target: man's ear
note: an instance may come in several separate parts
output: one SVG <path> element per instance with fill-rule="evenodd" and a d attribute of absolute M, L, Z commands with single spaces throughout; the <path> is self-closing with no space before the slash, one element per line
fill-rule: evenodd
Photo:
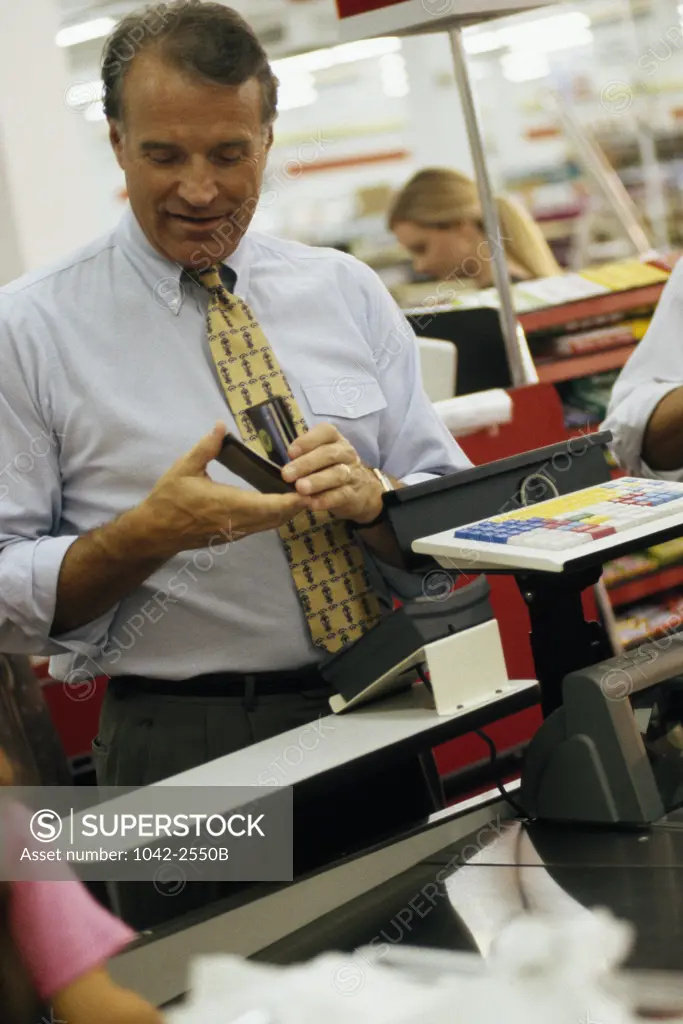
<path fill-rule="evenodd" d="M 271 122 L 267 127 L 266 134 L 266 143 L 265 147 L 266 151 L 266 155 L 269 152 L 273 142 L 274 137 L 273 126 Z"/>
<path fill-rule="evenodd" d="M 120 122 L 113 119 L 109 119 L 109 136 L 110 142 L 120 168 L 124 170 L 123 155 L 123 134 Z"/>

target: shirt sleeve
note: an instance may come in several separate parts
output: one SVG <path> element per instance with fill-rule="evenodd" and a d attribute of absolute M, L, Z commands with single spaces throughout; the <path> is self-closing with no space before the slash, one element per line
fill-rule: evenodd
<path fill-rule="evenodd" d="M 363 268 L 368 273 L 363 283 L 368 297 L 368 317 L 373 361 L 387 404 L 382 419 L 380 445 L 383 471 L 408 485 L 471 467 L 471 463 L 439 417 L 423 387 L 417 340 L 412 329 L 390 294 L 372 270 Z"/>
<path fill-rule="evenodd" d="M 2 386 L 0 390 L 0 648 L 8 653 L 53 655 L 68 652 L 91 656 L 99 652 L 115 610 L 75 631 L 56 637 L 50 635 L 56 600 L 57 582 L 63 558 L 76 536 L 58 535 L 62 509 L 62 486 L 59 457 L 61 437 L 51 424 L 49 409 L 38 382 L 35 364 L 39 356 L 31 357 L 32 341 L 30 324 L 23 318 L 21 347 L 9 321 L 9 296 L 0 296 L 0 364 L 2 368 Z"/>
<path fill-rule="evenodd" d="M 11 934 L 21 958 L 41 999 L 46 1001 L 83 975 L 103 964 L 137 937 L 136 933 L 98 903 L 64 860 L 48 862 L 27 861 L 21 856 L 24 848 L 35 851 L 38 845 L 31 832 L 31 810 L 13 801 L 0 804 L 0 855 L 11 886 L 10 919 Z"/>
<path fill-rule="evenodd" d="M 66 987 L 93 969 L 103 966 L 106 961 L 130 943 L 136 936 L 132 930 L 98 903 L 79 880 L 73 877 L 63 881 L 19 881 L 12 883 L 11 916 L 11 931 L 21 958 L 41 999 L 49 1000 Z"/>
<path fill-rule="evenodd" d="M 643 439 L 648 422 L 658 404 L 669 392 L 683 386 L 683 347 L 680 343 L 680 334 L 683 329 L 683 261 L 678 263 L 663 292 L 648 331 L 624 367 L 613 389 L 603 428 L 610 430 L 613 434 L 612 449 L 620 465 L 629 472 L 638 476 L 683 481 L 683 468 L 670 472 L 653 471 L 642 458 Z"/>

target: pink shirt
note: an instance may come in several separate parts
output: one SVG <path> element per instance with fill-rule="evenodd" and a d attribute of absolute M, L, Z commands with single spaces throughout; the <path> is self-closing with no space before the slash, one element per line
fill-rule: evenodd
<path fill-rule="evenodd" d="M 65 862 L 51 865 L 52 880 L 36 877 L 46 873 L 45 865 L 23 864 L 21 880 L 11 881 L 11 905 L 10 914 L 12 936 L 40 999 L 47 1002 L 66 986 L 93 969 L 101 966 L 135 937 L 135 932 L 99 904 Z M 25 807 L 15 804 L 0 806 L 0 855 L 12 854 L 12 862 L 16 863 L 19 850 L 30 841 L 29 823 L 30 816 Z"/>
<path fill-rule="evenodd" d="M 11 926 L 13 938 L 40 998 L 47 1001 L 69 984 L 96 967 L 104 965 L 108 959 L 127 945 L 136 935 L 131 929 L 101 906 L 78 879 L 74 877 L 64 881 L 19 881 L 11 883 L 12 891 Z"/>

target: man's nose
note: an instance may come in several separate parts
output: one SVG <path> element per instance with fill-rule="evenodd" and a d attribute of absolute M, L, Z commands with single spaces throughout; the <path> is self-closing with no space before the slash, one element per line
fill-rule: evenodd
<path fill-rule="evenodd" d="M 205 207 L 210 205 L 218 193 L 218 188 L 209 167 L 202 166 L 194 166 L 189 168 L 181 180 L 178 189 L 178 196 L 190 205 L 197 207 Z"/>

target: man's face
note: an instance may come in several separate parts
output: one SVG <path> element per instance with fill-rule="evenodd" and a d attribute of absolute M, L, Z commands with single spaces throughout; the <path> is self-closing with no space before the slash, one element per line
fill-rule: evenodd
<path fill-rule="evenodd" d="M 110 138 L 119 164 L 124 171 L 131 208 L 149 241 L 159 253 L 187 268 L 204 268 L 227 257 L 235 250 L 251 219 L 259 197 L 267 155 L 272 139 L 271 129 L 262 123 L 262 99 L 260 83 L 253 77 L 238 87 L 202 82 L 174 68 L 156 54 L 141 54 L 134 60 L 124 82 L 122 121 L 110 123 Z"/>

